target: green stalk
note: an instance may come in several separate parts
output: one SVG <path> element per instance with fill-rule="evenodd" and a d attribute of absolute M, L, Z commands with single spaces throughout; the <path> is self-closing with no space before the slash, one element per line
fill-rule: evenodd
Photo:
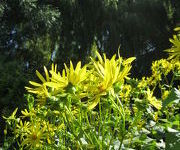
<path fill-rule="evenodd" d="M 117 101 L 119 104 L 119 106 L 115 103 L 113 99 L 111 99 L 113 104 L 115 108 L 116 109 L 117 109 L 120 114 L 121 118 L 122 116 L 123 122 L 123 133 L 122 138 L 120 142 L 121 142 L 119 149 L 121 149 L 122 145 L 125 135 L 125 114 L 123 106 L 119 98 L 118 99 L 118 95 L 116 95 Z M 115 133 L 115 130 L 114 131 Z"/>
<path fill-rule="evenodd" d="M 104 130 L 105 128 L 106 130 L 106 126 L 104 126 L 104 123 L 106 123 L 107 115 L 108 117 L 108 113 L 109 112 L 105 111 L 104 122 L 103 120 L 102 128 L 102 132 L 101 137 L 102 135 L 102 147 L 103 149 L 104 138 L 105 140 L 104 133 L 105 133 Z M 102 119 L 101 118 L 101 120 L 102 120 Z"/>
<path fill-rule="evenodd" d="M 99 100 L 99 119 L 98 120 L 99 124 L 98 133 L 98 138 L 100 135 L 101 125 L 102 121 L 101 110 L 101 104 Z"/>
<path fill-rule="evenodd" d="M 119 150 L 121 150 L 121 149 L 123 142 L 125 135 L 124 137 L 124 133 L 122 137 L 122 138 L 120 142 L 121 142 L 120 145 Z"/>
<path fill-rule="evenodd" d="M 91 143 L 92 145 L 93 143 L 93 141 L 92 140 L 84 130 L 82 127 L 83 126 L 78 123 L 80 122 L 77 122 L 78 124 L 81 128 L 81 129 L 86 137 Z M 88 120 L 88 116 L 87 118 L 86 116 L 86 120 Z M 89 127 L 90 125 L 90 124 L 87 126 Z M 87 112 L 86 115 L 87 116 Z M 89 123 L 89 120 L 88 122 Z"/>
<path fill-rule="evenodd" d="M 120 113 L 121 111 L 122 109 L 122 111 L 121 115 L 122 113 L 123 125 L 123 133 L 122 138 L 120 142 L 121 142 L 120 145 L 119 150 L 121 149 L 125 135 L 125 114 L 123 106 L 120 100 L 117 95 L 116 95 L 119 105 L 120 103 L 121 110 L 119 109 L 118 109 Z"/>
<path fill-rule="evenodd" d="M 172 79 L 170 83 L 169 89 L 170 91 L 170 89 L 173 85 L 173 83 L 175 76 L 173 72 L 173 76 Z"/>
<path fill-rule="evenodd" d="M 111 129 L 112 136 L 111 134 L 109 144 L 108 146 L 108 149 L 110 149 L 111 143 L 112 142 L 114 133 L 115 133 L 116 124 L 115 122 L 114 130 Z M 111 120 L 109 116 L 108 119 L 109 122 Z M 110 112 L 110 113 L 107 114 L 110 114 L 111 112 L 112 108 L 111 108 L 109 112 Z"/>
<path fill-rule="evenodd" d="M 88 126 L 89 128 L 90 124 L 88 117 L 87 110 L 85 113 L 85 118 Z"/>

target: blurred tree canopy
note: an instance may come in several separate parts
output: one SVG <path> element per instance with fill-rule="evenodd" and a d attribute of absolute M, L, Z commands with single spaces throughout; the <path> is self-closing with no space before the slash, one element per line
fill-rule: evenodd
<path fill-rule="evenodd" d="M 68 63 L 70 59 L 76 62 L 81 59 L 83 62 L 87 61 L 88 57 L 93 54 L 92 46 L 96 45 L 100 53 L 105 52 L 108 56 L 112 56 L 118 49 L 120 45 L 121 55 L 125 57 L 136 56 L 137 60 L 135 65 L 134 76 L 140 76 L 148 72 L 146 66 L 150 65 L 153 60 L 164 56 L 163 50 L 169 48 L 169 38 L 172 34 L 173 28 L 179 25 L 180 21 L 180 0 L 50 0 L 1 0 L 0 3 L 0 98 L 0 106 L 1 114 L 9 114 L 16 106 L 22 106 L 23 102 L 24 86 L 28 84 L 28 80 L 33 80 L 36 69 L 41 70 L 44 65 L 48 66 L 53 62 L 58 63 L 60 68 L 62 67 L 64 62 Z"/>

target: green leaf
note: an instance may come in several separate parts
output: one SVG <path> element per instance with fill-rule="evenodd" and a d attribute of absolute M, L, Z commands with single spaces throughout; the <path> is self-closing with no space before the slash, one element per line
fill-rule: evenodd
<path fill-rule="evenodd" d="M 28 106 L 29 110 L 33 110 L 32 109 L 34 105 L 34 97 L 32 95 L 28 94 L 27 94 L 26 98 L 28 102 Z"/>
<path fill-rule="evenodd" d="M 174 129 L 168 127 L 167 131 L 168 131 L 166 134 L 166 149 L 169 150 L 179 150 L 180 144 L 180 132 Z"/>
<path fill-rule="evenodd" d="M 179 103 L 180 97 L 180 91 L 175 88 L 173 88 L 167 97 L 163 102 L 163 108 L 167 106 L 172 103 Z"/>

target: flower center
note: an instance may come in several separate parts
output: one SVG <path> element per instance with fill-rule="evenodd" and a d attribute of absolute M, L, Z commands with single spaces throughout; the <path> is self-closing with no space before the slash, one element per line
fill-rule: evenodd
<path fill-rule="evenodd" d="M 37 135 L 34 133 L 33 132 L 32 139 L 35 140 L 37 139 Z"/>

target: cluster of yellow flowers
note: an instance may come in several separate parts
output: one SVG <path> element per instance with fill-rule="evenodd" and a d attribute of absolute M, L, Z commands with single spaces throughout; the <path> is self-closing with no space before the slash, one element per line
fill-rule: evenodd
<path fill-rule="evenodd" d="M 153 86 L 155 88 L 156 86 L 161 84 L 162 81 L 163 85 L 165 83 L 169 85 L 172 80 L 176 79 L 177 80 L 179 79 L 180 71 L 180 61 L 176 61 L 176 63 L 174 60 L 160 59 L 161 60 L 154 61 L 152 64 L 151 71 L 152 69 L 152 75 L 149 77 L 143 77 L 138 84 L 138 87 L 141 88 L 148 88 L 149 86 Z M 172 76 L 172 77 L 168 79 L 167 76 L 171 74 Z M 171 79 L 171 81 L 169 81 L 167 80 Z M 173 83 L 173 82 L 171 83 L 172 85 Z M 170 86 L 172 86 L 171 84 Z"/>
<path fill-rule="evenodd" d="M 44 68 L 46 79 L 37 71 L 36 70 L 36 74 L 42 82 L 42 84 L 40 84 L 32 81 L 28 82 L 35 87 L 31 88 L 33 87 L 27 87 L 25 88 L 29 91 L 28 92 L 36 94 L 39 102 L 42 104 L 49 98 L 56 96 L 61 93 L 66 93 L 68 88 L 70 87 L 75 93 L 71 93 L 80 98 L 86 97 L 90 97 L 88 103 L 88 110 L 92 109 L 97 105 L 100 100 L 101 95 L 106 95 L 109 91 L 113 92 L 113 85 L 118 82 L 122 82 L 123 83 L 125 78 L 126 78 L 131 68 L 131 62 L 136 58 L 132 57 L 124 61 L 120 55 L 116 61 L 116 55 L 115 55 L 109 60 L 104 53 L 104 60 L 98 52 L 96 52 L 98 59 L 97 61 L 91 58 L 92 62 L 89 64 L 82 67 L 81 66 L 81 62 L 78 62 L 78 63 L 74 70 L 74 68 L 72 63 L 70 60 L 70 67 L 69 69 L 65 63 L 65 69 L 63 69 L 62 74 L 59 72 L 57 72 L 57 65 L 52 64 L 52 68 L 49 72 L 49 74 L 45 66 Z M 82 91 L 77 91 L 77 89 L 79 89 Z M 89 69 L 86 68 L 88 67 Z"/>
<path fill-rule="evenodd" d="M 19 117 L 21 118 L 16 118 L 16 114 L 18 109 L 15 110 L 10 117 L 6 118 L 7 117 L 3 117 L 8 121 L 9 125 L 10 123 L 13 127 L 14 125 L 13 132 L 13 133 L 17 139 L 20 138 L 21 143 L 19 144 L 20 148 L 24 149 L 41 149 L 45 146 L 43 144 L 47 143 L 49 144 L 53 144 L 55 133 L 56 132 L 58 131 L 59 132 L 64 128 L 64 124 L 56 125 L 52 123 L 51 123 L 47 120 L 43 119 L 37 115 L 40 113 L 38 109 L 38 107 L 35 111 L 33 107 L 33 109 L 28 111 L 26 108 L 24 111 L 21 111 L 22 116 Z"/>
<path fill-rule="evenodd" d="M 28 110 L 21 111 L 22 115 L 18 121 L 16 118 L 16 123 L 15 127 L 13 131 L 16 136 L 16 138 L 20 137 L 21 142 L 20 147 L 30 149 L 41 149 L 44 143 L 52 144 L 56 141 L 54 139 L 55 134 L 65 127 L 63 118 L 67 118 L 69 123 L 73 120 L 75 116 L 73 115 L 80 113 L 76 106 L 82 107 L 88 111 L 93 110 L 103 98 L 101 97 L 108 95 L 109 93 L 114 94 L 114 86 L 116 83 L 120 83 L 123 85 L 125 79 L 128 75 L 131 68 L 131 62 L 135 59 L 134 57 L 124 60 L 119 55 L 117 60 L 115 55 L 110 59 L 106 58 L 106 55 L 102 58 L 100 54 L 96 51 L 97 60 L 92 58 L 90 63 L 82 67 L 80 62 L 78 62 L 75 69 L 71 60 L 69 69 L 66 64 L 64 64 L 65 68 L 61 74 L 57 69 L 57 65 L 52 64 L 51 70 L 48 71 L 46 67 L 44 67 L 44 71 L 45 77 L 36 70 L 36 74 L 42 83 L 38 83 L 33 81 L 28 81 L 33 87 L 25 87 L 27 91 L 36 95 L 36 100 L 35 102 L 36 106 Z M 124 90 L 129 90 L 130 86 L 124 86 Z M 57 107 L 51 108 L 57 103 Z M 60 118 L 57 123 L 56 117 Z M 14 111 L 13 115 L 15 115 L 17 110 Z M 21 121 L 24 119 L 30 121 Z M 129 95 L 126 93 L 125 97 Z M 8 120 L 10 118 L 4 118 Z M 68 101 L 72 101 L 69 103 Z"/>
<path fill-rule="evenodd" d="M 170 49 L 166 50 L 165 51 L 169 53 L 169 55 L 168 59 L 162 59 L 154 61 L 151 66 L 152 74 L 150 77 L 143 77 L 139 82 L 137 87 L 141 89 L 145 89 L 147 90 L 149 102 L 155 107 L 158 109 L 159 109 L 162 107 L 160 103 L 162 102 L 160 101 L 154 100 L 157 99 L 153 96 L 153 92 L 155 89 L 155 88 L 159 87 L 161 91 L 161 99 L 164 100 L 165 100 L 170 92 L 170 91 L 173 86 L 174 79 L 175 80 L 179 80 L 180 72 L 180 38 L 180 27 L 178 27 L 173 30 L 178 31 L 178 34 L 173 36 L 173 39 L 170 39 L 170 41 L 173 45 Z M 150 90 L 150 86 L 151 88 L 152 90 Z M 169 78 L 168 76 L 169 74 Z"/>
<path fill-rule="evenodd" d="M 25 87 L 29 93 L 36 95 L 35 104 L 34 100 L 30 102 L 32 106 L 20 112 L 23 115 L 18 118 L 16 116 L 17 108 L 9 118 L 4 117 L 12 128 L 15 138 L 20 140 L 19 147 L 27 149 L 42 149 L 47 143 L 50 147 L 46 147 L 46 150 L 56 143 L 66 142 L 66 138 L 71 139 L 73 144 L 79 146 L 79 141 L 73 140 L 78 137 L 79 129 L 75 129 L 70 125 L 74 123 L 78 124 L 83 132 L 90 124 L 87 118 L 95 118 L 94 120 L 98 120 L 98 118 L 104 118 L 100 115 L 96 119 L 97 113 L 96 108 L 101 114 L 101 107 L 97 108 L 96 106 L 101 103 L 107 105 L 113 109 L 108 112 L 115 112 L 116 117 L 118 117 L 124 121 L 120 121 L 123 125 L 123 134 L 125 129 L 125 116 L 128 118 L 142 110 L 145 111 L 151 107 L 155 108 L 156 111 L 152 114 L 154 120 L 158 121 L 158 113 L 161 109 L 163 100 L 168 96 L 174 80 L 179 80 L 180 74 L 180 43 L 178 35 L 169 40 L 175 45 L 171 49 L 167 50 L 170 54 L 169 59 L 163 59 L 153 62 L 151 69 L 153 74 L 149 77 L 144 77 L 140 80 L 135 79 L 131 79 L 128 77 L 131 67 L 131 63 L 135 60 L 134 56 L 125 60 L 119 54 L 117 59 L 115 54 L 111 59 L 108 59 L 104 53 L 102 57 L 96 50 L 96 59 L 92 58 L 89 64 L 82 66 L 80 62 L 74 67 L 72 62 L 70 60 L 70 65 L 64 64 L 64 68 L 61 73 L 57 69 L 57 65 L 53 63 L 49 72 L 45 66 L 44 69 L 44 73 L 45 77 L 36 70 L 36 74 L 42 83 L 30 81 L 31 87 Z M 157 98 L 154 94 L 154 90 L 158 87 L 161 91 L 161 97 Z M 140 119 L 138 124 L 141 126 L 146 122 Z M 170 81 L 167 77 L 171 73 L 173 74 Z M 73 131 L 73 136 L 67 132 L 69 130 Z M 180 28 L 176 28 L 177 31 L 180 31 Z M 92 116 L 87 116 L 89 112 Z M 106 114 L 105 119 L 110 114 Z M 93 124 L 98 124 L 98 121 Z M 110 120 L 113 118 L 111 115 Z M 81 127 L 84 125 L 85 123 L 85 127 Z"/>

